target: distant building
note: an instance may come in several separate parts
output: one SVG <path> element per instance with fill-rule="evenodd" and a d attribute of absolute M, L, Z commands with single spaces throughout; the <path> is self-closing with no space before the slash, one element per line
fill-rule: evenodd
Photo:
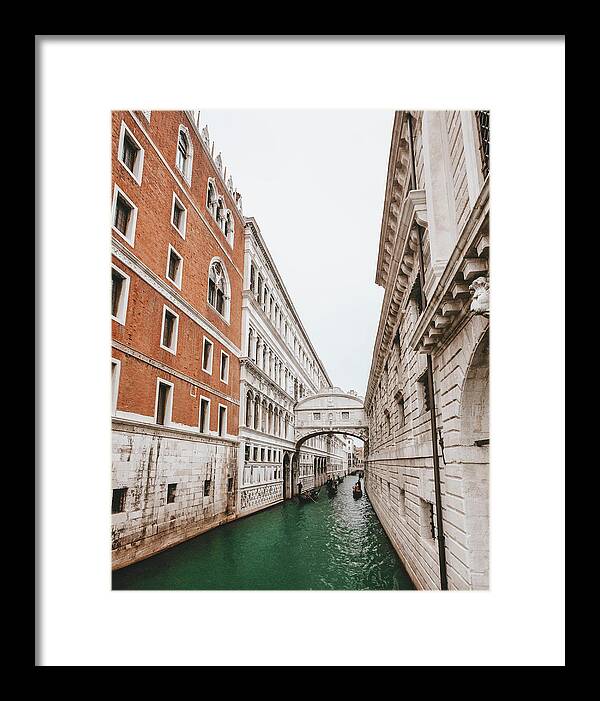
<path fill-rule="evenodd" d="M 297 454 L 294 427 L 294 408 L 298 401 L 331 386 L 331 381 L 302 324 L 255 219 L 247 218 L 245 227 L 244 266 L 245 273 L 242 312 L 243 353 L 241 359 L 241 385 L 242 409 L 239 428 L 241 448 L 238 458 L 239 488 L 236 511 L 243 516 L 296 495 L 299 482 L 304 490 L 324 481 L 328 472 L 339 472 L 344 469 L 343 442 L 338 436 L 317 436 L 304 443 Z"/>
<path fill-rule="evenodd" d="M 433 477 L 433 450 L 439 453 L 448 589 L 486 589 L 488 585 L 488 478 L 489 218 L 489 113 L 468 111 L 396 112 L 391 143 L 376 280 L 385 290 L 365 401 L 369 422 L 369 440 L 365 463 L 367 492 L 382 524 L 417 587 L 432 590 L 440 587 L 440 565 Z M 431 354 L 433 370 L 433 396 L 427 380 L 426 353 Z M 431 433 L 432 407 L 435 402 L 438 437 L 433 446 Z M 421 255 L 425 274 L 421 276 Z"/>

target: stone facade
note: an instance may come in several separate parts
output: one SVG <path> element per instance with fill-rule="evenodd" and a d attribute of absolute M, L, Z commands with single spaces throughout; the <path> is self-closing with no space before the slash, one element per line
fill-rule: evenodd
<path fill-rule="evenodd" d="M 332 384 L 299 318 L 255 219 L 247 218 L 245 230 L 245 270 L 242 310 L 243 353 L 241 359 L 240 395 L 242 402 L 239 430 L 238 481 L 239 487 L 237 510 L 240 515 L 246 515 L 292 497 L 297 491 L 299 482 L 307 489 L 325 474 L 328 466 L 332 469 L 339 461 L 339 439 L 320 436 L 306 443 L 297 451 L 294 429 L 296 405 L 299 400 Z"/>
<path fill-rule="evenodd" d="M 488 412 L 489 283 L 488 162 L 489 125 L 487 112 L 398 112 L 394 121 L 376 280 L 385 290 L 365 402 L 369 423 L 369 439 L 365 453 L 365 484 L 371 501 L 389 537 L 418 589 L 440 588 L 438 540 L 433 482 L 433 449 L 438 451 L 441 470 L 442 513 L 449 589 L 486 589 L 488 585 L 488 455 L 489 437 Z M 432 358 L 434 397 L 429 396 L 426 353 Z M 435 403 L 438 438 L 433 448 L 431 434 L 431 406 Z M 422 281 L 420 271 L 421 250 L 425 275 Z"/>
<path fill-rule="evenodd" d="M 227 520 L 234 515 L 237 473 L 240 353 L 245 220 L 241 207 L 241 198 L 221 161 L 212 157 L 214 149 L 206 130 L 200 131 L 197 113 L 185 111 L 121 111 L 113 113 L 112 173 L 113 177 L 112 227 L 112 405 L 113 427 L 112 505 L 113 567 L 117 568 L 150 555 Z"/>

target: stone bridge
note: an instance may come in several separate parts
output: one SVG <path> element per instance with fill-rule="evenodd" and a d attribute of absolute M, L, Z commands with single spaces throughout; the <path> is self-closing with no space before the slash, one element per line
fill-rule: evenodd
<path fill-rule="evenodd" d="M 300 400 L 295 407 L 295 432 L 296 450 L 300 449 L 302 443 L 315 436 L 332 433 L 344 434 L 358 438 L 364 441 L 368 439 L 368 423 L 362 398 L 353 392 L 347 393 L 337 387 L 333 387 Z"/>

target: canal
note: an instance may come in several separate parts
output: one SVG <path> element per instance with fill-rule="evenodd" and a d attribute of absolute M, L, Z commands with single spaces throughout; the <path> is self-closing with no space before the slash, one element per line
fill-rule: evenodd
<path fill-rule="evenodd" d="M 355 501 L 352 495 L 352 486 L 356 478 L 348 475 L 340 485 L 336 497 L 329 498 L 324 486 L 316 503 L 299 504 L 297 500 L 288 501 L 248 517 L 226 524 L 145 560 L 112 573 L 113 590 L 386 590 L 414 588 L 403 566 L 387 537 L 366 495 Z"/>

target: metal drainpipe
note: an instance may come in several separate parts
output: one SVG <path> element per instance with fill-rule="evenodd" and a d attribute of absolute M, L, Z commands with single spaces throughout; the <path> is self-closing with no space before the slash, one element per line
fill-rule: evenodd
<path fill-rule="evenodd" d="M 430 400 L 432 453 L 433 457 L 433 468 L 435 495 L 440 577 L 440 585 L 442 590 L 448 590 L 444 531 L 442 509 L 440 468 L 437 444 L 437 427 L 432 358 L 431 354 L 427 351 L 427 381 Z M 422 227 L 417 224 L 419 251 L 420 288 L 421 296 L 422 311 L 426 310 L 427 302 L 424 291 L 425 283 L 425 274 L 422 237 L 423 233 Z M 412 115 L 408 111 L 407 118 L 411 159 L 411 170 L 413 189 L 417 189 L 416 171 L 413 136 Z"/>

